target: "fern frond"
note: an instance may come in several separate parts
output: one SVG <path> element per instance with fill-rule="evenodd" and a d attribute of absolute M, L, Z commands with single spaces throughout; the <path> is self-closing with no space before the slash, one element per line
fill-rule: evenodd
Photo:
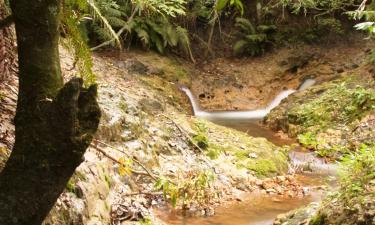
<path fill-rule="evenodd" d="M 237 17 L 236 20 L 235 27 L 239 29 L 240 29 L 241 32 L 248 34 L 252 34 L 256 33 L 256 29 L 255 28 L 249 20 L 244 18 Z"/>
<path fill-rule="evenodd" d="M 245 36 L 248 41 L 256 43 L 260 43 L 266 41 L 267 39 L 267 35 L 263 33 L 258 33 L 260 34 L 255 34 L 247 35 Z"/>
<path fill-rule="evenodd" d="M 67 35 L 65 41 L 65 46 L 69 52 L 70 52 L 74 55 L 75 63 L 78 69 L 78 75 L 84 80 L 85 86 L 89 86 L 96 83 L 96 77 L 92 70 L 93 64 L 90 48 L 88 46 L 85 39 L 83 37 L 81 32 L 77 26 L 78 22 L 76 18 L 70 17 L 66 17 L 68 18 L 64 18 L 64 24 L 66 25 Z"/>
<path fill-rule="evenodd" d="M 233 46 L 233 51 L 235 55 L 242 55 L 245 51 L 246 48 L 248 44 L 248 42 L 244 40 L 240 40 L 236 42 Z"/>
<path fill-rule="evenodd" d="M 94 1 L 95 0 L 86 0 L 92 11 L 95 16 L 94 19 L 98 19 L 103 25 L 106 30 L 110 34 L 113 39 L 115 39 L 115 43 L 117 44 L 119 48 L 122 48 L 120 40 L 116 33 L 106 18 L 104 17 Z"/>

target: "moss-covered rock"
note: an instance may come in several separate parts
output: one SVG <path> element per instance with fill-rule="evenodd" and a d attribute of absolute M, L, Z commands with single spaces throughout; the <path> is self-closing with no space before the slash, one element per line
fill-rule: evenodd
<path fill-rule="evenodd" d="M 204 141 L 207 145 L 205 152 L 210 158 L 217 161 L 229 159 L 237 168 L 249 170 L 255 175 L 259 177 L 264 177 L 286 173 L 288 167 L 287 162 L 288 160 L 287 153 L 289 149 L 287 148 L 278 147 L 263 138 L 254 138 L 242 132 L 232 129 L 214 124 L 208 121 L 197 119 L 192 119 L 191 122 L 194 131 L 197 132 L 196 136 L 204 137 Z M 219 157 L 222 155 L 226 157 Z"/>
<path fill-rule="evenodd" d="M 374 129 L 373 116 L 375 113 L 375 81 L 370 78 L 351 76 L 347 76 L 334 81 L 319 85 L 293 95 L 270 113 L 265 119 L 265 123 L 274 130 L 281 130 L 298 139 L 301 144 L 310 149 L 316 150 L 320 156 L 327 157 L 337 157 L 349 149 L 357 148 L 362 143 L 373 143 L 375 140 L 370 131 Z"/>

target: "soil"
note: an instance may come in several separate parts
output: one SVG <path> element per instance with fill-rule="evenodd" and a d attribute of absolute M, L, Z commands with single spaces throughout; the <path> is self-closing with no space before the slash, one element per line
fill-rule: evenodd
<path fill-rule="evenodd" d="M 334 79 L 342 73 L 349 70 L 356 68 L 367 58 L 373 43 L 363 40 L 359 37 L 354 41 L 342 42 L 328 46 L 305 45 L 292 48 L 283 48 L 267 54 L 262 57 L 252 58 L 218 58 L 208 62 L 202 62 L 196 66 L 196 70 L 192 77 L 191 89 L 198 99 L 203 110 L 214 111 L 237 110 L 251 110 L 264 107 L 279 93 L 283 90 L 288 89 L 297 89 L 305 79 L 312 78 L 316 80 L 317 84 Z"/>

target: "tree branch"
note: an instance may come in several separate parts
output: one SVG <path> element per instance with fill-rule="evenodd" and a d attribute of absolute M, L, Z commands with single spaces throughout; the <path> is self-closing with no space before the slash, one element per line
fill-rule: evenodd
<path fill-rule="evenodd" d="M 14 22 L 14 18 L 13 15 L 10 15 L 8 16 L 2 20 L 0 22 L 0 30 L 5 28 L 9 26 Z"/>

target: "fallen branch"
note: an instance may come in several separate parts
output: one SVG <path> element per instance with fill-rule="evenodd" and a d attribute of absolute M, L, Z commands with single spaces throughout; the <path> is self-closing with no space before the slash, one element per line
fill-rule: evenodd
<path fill-rule="evenodd" d="M 157 181 L 158 179 L 158 177 L 156 175 L 152 174 L 152 172 L 147 169 L 142 163 L 133 157 L 128 154 L 124 151 L 108 144 L 104 142 L 102 142 L 96 139 L 92 140 L 100 144 L 102 144 L 108 147 L 118 151 L 124 154 L 129 158 L 130 158 L 141 167 L 142 167 L 143 171 L 144 169 L 148 175 L 149 176 L 154 180 Z M 101 152 L 106 154 L 108 154 L 103 151 L 105 150 L 100 149 Z M 94 145 L 94 147 L 98 148 L 99 150 L 99 147 Z M 121 164 L 123 164 L 117 161 L 119 160 L 115 160 L 119 163 Z"/>
<path fill-rule="evenodd" d="M 181 134 L 182 134 L 187 138 L 188 138 L 190 143 L 192 144 L 198 149 L 202 152 L 204 152 L 203 149 L 198 146 L 186 131 L 175 122 L 174 120 L 163 114 L 159 114 L 163 116 L 169 120 L 177 127 Z"/>
<path fill-rule="evenodd" d="M 93 148 L 114 162 L 121 165 L 126 166 L 125 164 L 121 162 L 116 159 L 107 153 L 102 149 L 99 147 L 95 145 L 91 144 L 92 149 Z M 153 175 L 147 171 L 146 172 L 136 171 L 132 169 L 130 169 L 132 173 L 139 175 L 149 176 L 151 178 L 156 181 L 157 181 L 157 178 Z"/>

